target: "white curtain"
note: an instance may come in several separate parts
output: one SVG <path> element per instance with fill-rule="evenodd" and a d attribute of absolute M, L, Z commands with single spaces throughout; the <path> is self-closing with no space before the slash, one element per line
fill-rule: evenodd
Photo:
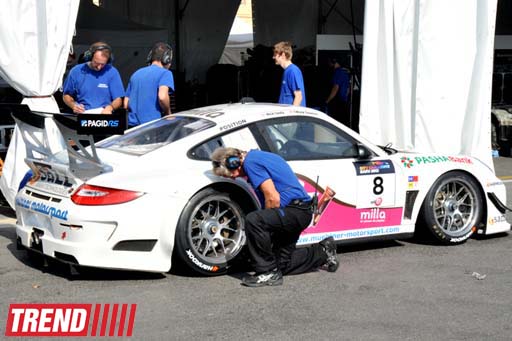
<path fill-rule="evenodd" d="M 0 15 L 0 76 L 10 85 L 26 97 L 22 103 L 27 104 L 33 111 L 54 112 L 60 112 L 53 95 L 61 84 L 72 39 L 80 0 L 3 0 Z M 25 153 L 25 146 L 16 128 L 10 143 L 0 181 L 0 188 L 9 204 L 14 208 L 14 198 L 21 180 L 29 168 L 24 164 Z M 52 150 L 57 151 L 63 148 L 63 143 L 53 121 L 48 120 L 46 128 Z"/>
<path fill-rule="evenodd" d="M 393 143 L 394 147 L 421 152 L 439 152 L 449 154 L 466 154 L 476 157 L 493 168 L 491 152 L 491 120 L 490 116 L 494 36 L 497 0 L 366 0 L 360 119 L 360 133 L 377 144 Z"/>

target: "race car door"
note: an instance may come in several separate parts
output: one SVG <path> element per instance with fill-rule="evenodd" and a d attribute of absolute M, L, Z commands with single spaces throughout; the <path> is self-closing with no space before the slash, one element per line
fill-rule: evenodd
<path fill-rule="evenodd" d="M 371 152 L 369 158 L 358 159 L 358 141 L 340 128 L 324 120 L 306 116 L 274 118 L 256 123 L 252 131 L 261 148 L 281 155 L 290 165 L 312 197 L 316 191 L 319 201 L 319 210 L 315 215 L 311 225 L 302 235 L 299 243 L 303 244 L 316 242 L 328 235 L 333 235 L 337 240 L 371 237 L 382 235 L 399 233 L 402 216 L 402 209 L 396 202 L 396 174 L 392 161 Z"/>

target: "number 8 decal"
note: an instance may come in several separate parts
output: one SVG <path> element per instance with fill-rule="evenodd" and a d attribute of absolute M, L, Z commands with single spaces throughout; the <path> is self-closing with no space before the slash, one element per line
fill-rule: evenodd
<path fill-rule="evenodd" d="M 377 177 L 375 177 L 373 181 L 374 186 L 373 188 L 373 192 L 375 195 L 379 195 L 383 193 L 384 189 L 383 184 L 383 178 L 379 176 Z"/>

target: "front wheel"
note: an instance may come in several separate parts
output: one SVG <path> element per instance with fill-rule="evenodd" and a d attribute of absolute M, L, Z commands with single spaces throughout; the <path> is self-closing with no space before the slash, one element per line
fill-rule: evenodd
<path fill-rule="evenodd" d="M 427 195 L 422 207 L 422 216 L 425 223 L 432 235 L 441 242 L 448 245 L 461 243 L 467 240 L 474 232 L 477 226 L 481 222 L 484 206 L 482 196 L 477 182 L 467 174 L 460 172 L 451 172 L 443 175 L 435 182 Z"/>
<path fill-rule="evenodd" d="M 175 238 L 175 253 L 187 267 L 200 274 L 210 276 L 224 274 L 241 250 L 245 242 L 244 224 L 245 215 L 239 205 L 226 194 L 210 189 L 197 193 L 187 204 L 180 217 Z"/>

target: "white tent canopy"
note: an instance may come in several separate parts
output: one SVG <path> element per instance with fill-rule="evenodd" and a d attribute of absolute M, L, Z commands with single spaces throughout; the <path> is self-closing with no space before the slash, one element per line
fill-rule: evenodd
<path fill-rule="evenodd" d="M 53 95 L 61 84 L 69 51 L 79 4 L 77 0 L 14 0 L 2 2 L 2 9 L 0 13 L 0 76 L 8 83 L 25 97 L 22 103 L 27 104 L 33 111 L 54 112 L 60 112 Z M 16 128 L 10 143 L 0 181 L 0 187 L 4 196 L 10 205 L 14 208 L 14 198 L 21 180 L 29 168 L 24 162 L 26 152 L 24 142 Z M 57 132 L 57 128 L 52 120 L 48 119 L 46 123 L 47 144 L 54 152 L 64 149 L 64 143 Z"/>
<path fill-rule="evenodd" d="M 366 0 L 360 120 L 360 130 L 362 135 L 379 144 L 393 143 L 396 148 L 425 152 L 439 152 L 474 156 L 493 168 L 491 156 L 491 120 L 490 116 L 494 34 L 497 0 L 447 1 L 435 0 Z"/>

